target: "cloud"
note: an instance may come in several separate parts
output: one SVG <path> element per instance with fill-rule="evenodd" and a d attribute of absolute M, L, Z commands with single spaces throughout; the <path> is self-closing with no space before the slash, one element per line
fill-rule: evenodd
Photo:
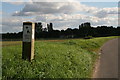
<path fill-rule="evenodd" d="M 44 14 L 37 16 L 29 18 L 30 17 L 22 17 L 10 16 L 9 18 L 7 17 L 3 17 L 3 21 L 2 26 L 3 24 L 2 28 L 3 32 L 17 32 L 22 31 L 22 25 L 23 21 L 27 21 L 38 22 L 42 22 L 44 28 L 45 27 L 46 27 L 45 23 L 48 23 L 52 22 L 54 26 L 54 29 L 59 29 L 59 30 L 63 29 L 67 29 L 68 27 L 71 28 L 78 28 L 78 27 L 81 23 L 88 22 L 89 22 L 93 25 L 91 26 L 106 25 L 111 26 L 113 25 L 117 26 L 117 18 L 109 17 L 104 18 L 100 18 L 93 16 L 86 15 L 80 14 L 62 14 L 58 15 L 50 14 Z"/>
<path fill-rule="evenodd" d="M 116 7 L 110 8 L 101 8 L 93 7 L 81 4 L 82 3 L 76 2 L 64 2 L 66 3 L 60 2 L 33 2 L 29 3 L 26 3 L 23 9 L 20 10 L 22 11 L 17 11 L 11 15 L 13 15 L 14 16 L 4 17 L 3 18 L 3 31 L 8 31 L 6 30 L 15 32 L 20 31 L 22 31 L 22 22 L 25 21 L 40 22 L 44 23 L 43 24 L 52 22 L 54 26 L 54 29 L 65 29 L 69 27 L 72 28 L 78 28 L 78 27 L 81 23 L 88 22 L 89 22 L 93 25 L 91 26 L 106 25 L 112 25 L 117 26 L 118 21 L 116 16 L 117 12 L 118 12 Z M 46 27 L 45 25 L 42 27 Z"/>
<path fill-rule="evenodd" d="M 45 1 L 50 2 L 68 2 L 69 1 L 74 2 L 76 1 L 75 0 L 4 0 L 4 2 L 9 2 L 7 1 L 12 2 L 17 2 L 22 1 L 27 2 L 31 1 L 38 2 L 47 2 Z M 119 0 L 76 0 L 77 1 L 82 2 L 119 2 Z"/>
<path fill-rule="evenodd" d="M 32 16 L 44 14 L 69 14 L 76 13 L 80 12 L 79 13 L 83 12 L 88 13 L 99 18 L 104 18 L 110 15 L 114 15 L 118 14 L 118 9 L 117 7 L 109 8 L 100 8 L 88 6 L 84 5 L 79 2 L 75 1 L 77 2 L 34 2 L 25 4 L 25 7 L 20 11 L 15 11 L 17 12 L 13 13 L 13 16 Z M 48 0 L 44 0 L 46 1 Z M 68 0 L 70 1 L 72 0 Z"/>
<path fill-rule="evenodd" d="M 34 19 L 39 22 L 44 22 L 44 20 L 47 24 L 48 23 L 52 22 L 54 24 L 54 28 L 57 29 L 65 29 L 69 27 L 72 28 L 78 28 L 78 27 L 81 23 L 88 22 L 89 22 L 93 25 L 91 26 L 105 25 L 110 26 L 114 25 L 117 26 L 117 18 L 109 17 L 103 18 L 99 18 L 95 16 L 92 16 L 80 14 L 64 14 L 58 15 L 46 14 L 48 15 L 44 15 L 38 16 Z"/>
<path fill-rule="evenodd" d="M 15 17 L 11 16 L 7 17 L 3 16 L 2 19 L 2 32 L 17 32 L 22 31 L 22 26 L 24 21 L 30 21 L 34 22 L 34 18 L 30 18 L 24 17 L 25 18 L 19 17 Z"/>
<path fill-rule="evenodd" d="M 118 13 L 118 8 L 116 7 L 112 7 L 114 8 L 103 8 L 98 10 L 92 13 L 97 17 L 100 18 L 104 18 L 110 15 L 117 15 Z"/>
<path fill-rule="evenodd" d="M 2 13 L 4 12 L 0 11 L 0 15 L 2 15 Z"/>
<path fill-rule="evenodd" d="M 76 2 L 73 3 L 69 2 L 63 3 L 59 3 L 55 2 L 57 3 L 53 2 L 34 2 L 31 4 L 26 4 L 24 8 L 20 11 L 15 12 L 13 15 L 14 16 L 28 16 L 33 15 L 48 14 L 58 14 L 62 13 L 67 14 L 73 13 L 79 11 L 79 3 L 74 3 Z"/>
<path fill-rule="evenodd" d="M 100 18 L 104 18 L 108 16 L 108 13 L 104 10 L 102 10 L 95 13 L 96 18 L 97 17 Z"/>

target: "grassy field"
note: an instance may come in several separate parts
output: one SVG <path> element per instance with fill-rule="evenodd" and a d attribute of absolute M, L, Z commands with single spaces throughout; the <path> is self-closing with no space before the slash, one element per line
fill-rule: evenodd
<path fill-rule="evenodd" d="M 22 42 L 13 42 L 13 45 L 11 44 L 12 42 L 3 42 L 2 53 L 2 76 L 3 79 L 8 78 L 89 78 L 93 75 L 92 74 L 94 68 L 94 64 L 99 55 L 98 56 L 98 51 L 101 46 L 107 41 L 116 37 L 101 37 L 103 38 L 85 39 L 79 39 L 61 40 L 56 40 L 36 41 L 35 44 L 35 59 L 31 62 L 26 61 L 21 59 L 22 55 Z M 18 45 L 15 45 L 16 44 Z"/>

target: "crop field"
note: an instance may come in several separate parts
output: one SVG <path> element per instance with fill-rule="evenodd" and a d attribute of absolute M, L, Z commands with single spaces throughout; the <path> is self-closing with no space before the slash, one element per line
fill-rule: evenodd
<path fill-rule="evenodd" d="M 3 42 L 2 45 L 2 77 L 3 79 L 10 78 L 14 79 L 19 78 L 21 79 L 26 78 L 91 78 L 93 71 L 95 62 L 99 55 L 98 52 L 100 47 L 107 41 L 117 37 L 100 37 L 102 38 L 84 39 L 77 39 L 59 40 L 48 40 L 44 41 L 44 40 L 35 41 L 35 59 L 30 62 L 21 59 L 22 57 L 22 43 L 21 41 L 15 42 L 16 41 L 10 42 Z"/>

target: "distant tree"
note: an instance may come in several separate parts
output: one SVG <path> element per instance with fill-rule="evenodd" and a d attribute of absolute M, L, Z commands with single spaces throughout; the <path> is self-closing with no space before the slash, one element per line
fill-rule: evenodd
<path fill-rule="evenodd" d="M 54 24 L 50 23 L 50 28 L 52 32 L 53 29 L 53 25 Z"/>
<path fill-rule="evenodd" d="M 81 34 L 82 37 L 89 36 L 91 36 L 92 35 L 91 24 L 88 22 L 84 23 L 83 22 L 80 26 L 79 24 L 79 30 Z"/>
<path fill-rule="evenodd" d="M 43 32 L 47 32 L 48 29 L 47 28 L 43 28 L 42 30 Z"/>
<path fill-rule="evenodd" d="M 42 32 L 42 23 L 40 22 L 36 23 L 35 24 L 35 29 L 36 33 L 38 33 Z"/>
<path fill-rule="evenodd" d="M 39 23 L 35 23 L 35 38 L 39 38 L 37 39 L 42 38 L 85 38 L 89 36 L 98 37 L 113 36 L 120 36 L 120 26 L 116 27 L 110 26 L 103 26 L 91 27 L 91 24 L 89 22 L 83 23 L 80 25 L 79 24 L 79 29 L 75 28 L 74 29 L 68 28 L 65 30 L 60 30 L 62 31 L 57 30 L 53 30 L 53 25 L 52 23 L 48 24 L 47 23 L 47 28 L 42 28 L 42 26 L 43 26 L 41 22 L 37 22 Z M 23 32 L 19 32 L 17 33 L 6 33 L 2 34 L 2 39 L 22 39 L 23 35 Z"/>
<path fill-rule="evenodd" d="M 49 24 L 47 24 L 47 26 L 48 32 L 53 31 L 53 24 L 51 23 Z"/>
<path fill-rule="evenodd" d="M 73 31 L 74 38 L 78 38 L 80 35 L 79 29 L 75 28 L 71 31 Z"/>
<path fill-rule="evenodd" d="M 72 35 L 73 33 L 71 28 L 67 28 L 66 31 L 65 29 L 66 35 Z"/>

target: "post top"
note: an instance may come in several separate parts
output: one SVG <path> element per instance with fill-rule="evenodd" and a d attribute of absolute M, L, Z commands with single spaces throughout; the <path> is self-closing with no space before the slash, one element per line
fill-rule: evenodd
<path fill-rule="evenodd" d="M 25 22 L 22 23 L 32 23 L 34 22 L 27 21 Z"/>
<path fill-rule="evenodd" d="M 26 21 L 28 22 L 23 22 L 23 25 L 31 25 L 35 23 L 32 22 Z"/>

